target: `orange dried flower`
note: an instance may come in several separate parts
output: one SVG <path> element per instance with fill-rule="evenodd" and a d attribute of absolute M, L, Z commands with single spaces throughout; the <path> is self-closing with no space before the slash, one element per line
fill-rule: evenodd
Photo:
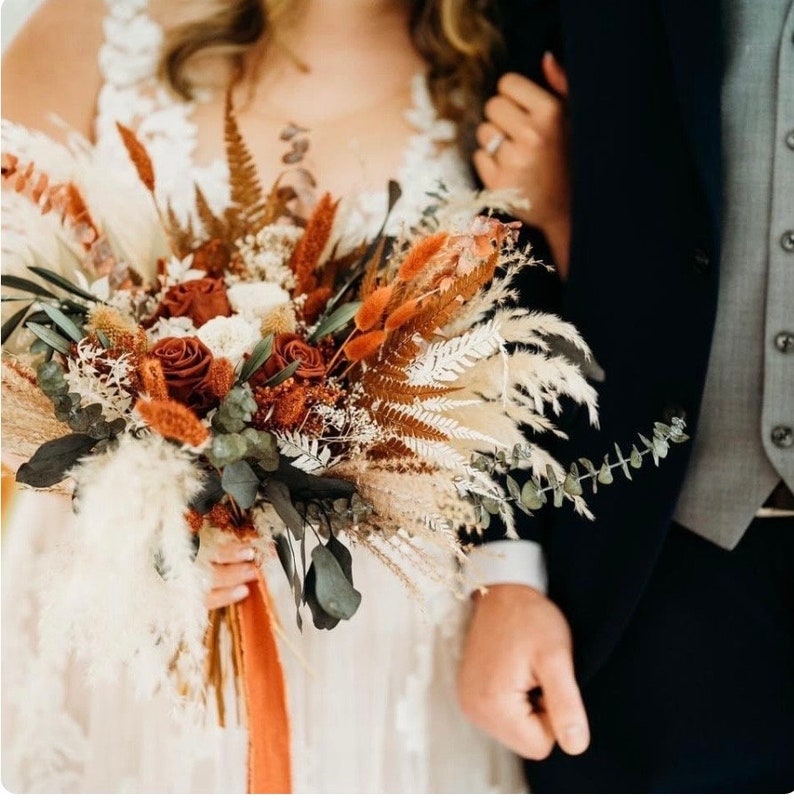
<path fill-rule="evenodd" d="M 377 289 L 365 299 L 355 317 L 355 323 L 358 329 L 363 332 L 367 332 L 379 323 L 388 304 L 391 299 L 393 291 L 393 286 L 385 286 Z"/>
<path fill-rule="evenodd" d="M 332 294 L 331 287 L 320 287 L 309 293 L 303 308 L 303 317 L 306 322 L 311 325 L 315 322 L 325 307 Z"/>
<path fill-rule="evenodd" d="M 379 349 L 385 341 L 387 335 L 385 331 L 381 330 L 375 330 L 359 336 L 351 340 L 345 345 L 344 350 L 346 356 L 350 361 L 355 362 L 360 361 L 365 359 Z"/>
<path fill-rule="evenodd" d="M 155 188 L 155 179 L 153 166 L 150 158 L 145 148 L 132 130 L 117 122 L 117 127 L 123 143 L 135 167 L 139 177 L 142 182 L 151 193 Z"/>
<path fill-rule="evenodd" d="M 207 440 L 209 433 L 195 414 L 188 408 L 179 402 L 171 400 L 149 400 L 139 399 L 136 405 L 136 409 L 148 425 L 164 437 L 175 440 L 193 446 L 199 446 Z"/>
<path fill-rule="evenodd" d="M 169 397 L 168 391 L 163 369 L 159 360 L 154 358 L 147 358 L 142 361 L 139 370 L 140 379 L 143 390 L 153 401 L 166 401 Z"/>
<path fill-rule="evenodd" d="M 389 315 L 385 321 L 384 328 L 386 332 L 390 332 L 400 328 L 412 319 L 418 313 L 420 306 L 418 299 L 410 299 L 402 304 Z"/>
<path fill-rule="evenodd" d="M 233 387 L 235 379 L 235 374 L 233 365 L 227 358 L 217 358 L 213 360 L 207 376 L 206 383 L 207 388 L 213 395 L 219 399 L 223 399 Z"/>
<path fill-rule="evenodd" d="M 439 232 L 428 236 L 417 243 L 409 250 L 398 272 L 398 280 L 405 282 L 413 281 L 421 272 L 438 253 L 447 241 L 448 235 L 444 232 Z"/>
<path fill-rule="evenodd" d="M 316 278 L 314 272 L 320 257 L 328 241 L 332 228 L 338 204 L 332 200 L 330 194 L 326 193 L 319 200 L 308 221 L 302 237 L 297 244 L 290 261 L 290 266 L 296 277 L 296 295 L 310 292 L 316 288 Z"/>
<path fill-rule="evenodd" d="M 197 534 L 202 528 L 204 518 L 200 513 L 193 509 L 189 509 L 184 512 L 185 519 L 190 530 L 193 534 Z"/>

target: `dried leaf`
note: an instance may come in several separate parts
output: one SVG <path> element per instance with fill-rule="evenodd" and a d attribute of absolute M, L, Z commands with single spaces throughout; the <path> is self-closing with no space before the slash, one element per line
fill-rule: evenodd
<path fill-rule="evenodd" d="M 117 122 L 116 125 L 124 145 L 141 181 L 152 194 L 155 190 L 155 177 L 153 165 L 146 149 L 132 130 Z"/>

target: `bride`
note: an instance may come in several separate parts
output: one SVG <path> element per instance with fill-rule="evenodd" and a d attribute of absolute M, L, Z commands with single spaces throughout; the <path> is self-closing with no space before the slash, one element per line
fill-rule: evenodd
<path fill-rule="evenodd" d="M 521 108 L 504 90 L 489 121 L 478 128 L 500 34 L 480 0 L 188 0 L 176 4 L 158 0 L 48 0 L 15 39 L 3 62 L 4 148 L 46 159 L 37 129 L 60 141 L 71 128 L 95 143 L 102 158 L 118 167 L 128 162 L 115 127 L 118 121 L 135 130 L 153 157 L 160 194 L 184 217 L 190 213 L 197 184 L 217 213 L 229 202 L 223 131 L 225 90 L 232 80 L 238 122 L 266 187 L 284 171 L 285 144 L 279 136 L 288 124 L 306 130 L 302 163 L 320 188 L 344 199 L 344 238 L 353 242 L 376 231 L 386 214 L 386 181 L 397 178 L 404 192 L 390 219 L 393 234 L 417 221 L 431 194 L 443 186 L 450 192 L 474 186 L 470 157 L 480 139 L 475 164 L 487 186 L 506 184 L 494 156 L 505 133 L 523 184 L 542 176 L 544 187 L 564 184 L 558 159 L 534 163 L 510 128 Z M 357 615 L 331 632 L 291 628 L 295 604 L 277 561 L 263 566 L 286 636 L 283 651 L 291 724 L 295 792 L 504 793 L 523 791 L 518 760 L 470 726 L 457 709 L 454 695 L 456 659 L 467 611 L 448 589 L 423 587 L 420 601 L 369 553 L 356 553 L 356 583 L 366 599 Z M 4 578 L 4 784 L 15 791 L 136 791 L 229 792 L 245 790 L 245 736 L 242 722 L 191 730 L 175 725 L 158 706 L 133 700 L 129 676 L 87 690 L 80 683 L 79 666 L 48 663 L 35 653 L 36 555 L 67 510 L 52 499 L 19 493 L 4 546 L 4 568 L 13 562 L 14 574 Z M 216 553 L 209 609 L 243 598 L 252 575 L 251 555 L 239 548 Z M 559 227 L 558 198 L 535 197 L 527 221 L 546 229 L 553 248 Z M 311 185 L 301 191 L 311 204 Z"/>

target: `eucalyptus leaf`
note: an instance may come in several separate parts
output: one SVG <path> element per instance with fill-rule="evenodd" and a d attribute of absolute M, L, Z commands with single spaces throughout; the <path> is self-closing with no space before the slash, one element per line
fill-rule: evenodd
<path fill-rule="evenodd" d="M 636 446 L 632 446 L 632 450 L 629 458 L 630 464 L 632 468 L 637 469 L 641 468 L 642 464 L 642 456 Z"/>
<path fill-rule="evenodd" d="M 62 354 L 68 354 L 70 344 L 68 340 L 48 327 L 33 322 L 29 322 L 24 325 L 29 329 L 42 341 L 57 351 Z"/>
<path fill-rule="evenodd" d="M 101 303 L 101 300 L 58 274 L 46 268 L 34 266 L 30 266 L 27 268 L 44 280 L 72 294 L 92 302 Z"/>
<path fill-rule="evenodd" d="M 301 360 L 295 360 L 268 380 L 265 386 L 270 387 L 275 387 L 282 383 L 292 376 L 297 371 L 301 364 Z"/>
<path fill-rule="evenodd" d="M 259 479 L 250 466 L 244 459 L 224 467 L 220 481 L 223 490 L 230 494 L 243 509 L 249 509 L 256 499 L 260 484 Z"/>
<path fill-rule="evenodd" d="M 73 467 L 80 458 L 90 452 L 97 442 L 94 438 L 84 434 L 77 434 L 73 433 L 44 444 L 38 448 L 30 460 L 22 465 L 17 472 L 16 477 L 18 482 L 37 488 L 49 487 L 61 481 L 68 470 Z"/>
<path fill-rule="evenodd" d="M 300 541 L 304 536 L 304 521 L 293 505 L 289 489 L 283 482 L 271 479 L 264 487 L 262 494 L 264 499 L 270 503 L 295 538 Z"/>
<path fill-rule="evenodd" d="M 295 564 L 293 555 L 288 536 L 280 533 L 274 537 L 276 552 L 282 567 L 291 586 L 295 576 Z"/>
<path fill-rule="evenodd" d="M 506 478 L 506 482 L 507 488 L 511 498 L 514 500 L 519 500 L 521 495 L 521 490 L 519 485 L 513 477 L 508 475 Z"/>
<path fill-rule="evenodd" d="M 322 630 L 332 630 L 337 626 L 341 618 L 330 614 L 322 607 L 317 598 L 316 588 L 317 580 L 317 572 L 313 564 L 307 572 L 304 583 L 302 598 L 309 608 L 312 614 L 312 618 L 315 628 Z"/>
<path fill-rule="evenodd" d="M 67 316 L 57 308 L 48 304 L 43 304 L 42 310 L 63 333 L 77 343 L 85 337 L 85 332 Z"/>
<path fill-rule="evenodd" d="M 53 299 L 57 299 L 57 296 L 49 290 L 25 278 L 11 275 L 2 275 L 0 278 L 0 285 L 30 293 L 34 295 Z"/>
<path fill-rule="evenodd" d="M 24 318 L 30 308 L 31 304 L 28 305 L 20 309 L 7 319 L 0 330 L 0 343 L 4 343 L 16 329 Z"/>
<path fill-rule="evenodd" d="M 481 496 L 480 501 L 482 505 L 487 512 L 492 515 L 498 515 L 499 511 L 499 503 L 494 499 L 490 497 L 486 496 Z"/>
<path fill-rule="evenodd" d="M 626 478 L 631 481 L 633 478 L 628 465 L 627 461 L 624 457 L 618 443 L 615 442 L 614 445 L 615 452 L 618 460 L 617 464 L 622 470 Z"/>
<path fill-rule="evenodd" d="M 563 489 L 566 494 L 577 496 L 582 495 L 583 491 L 579 477 L 579 472 L 575 463 L 572 463 L 566 476 L 563 485 Z"/>
<path fill-rule="evenodd" d="M 556 508 L 560 508 L 563 502 L 564 496 L 562 488 L 562 483 L 551 465 L 547 465 L 546 471 L 546 475 L 553 492 L 553 506 Z"/>
<path fill-rule="evenodd" d="M 259 341 L 253 349 L 251 354 L 242 366 L 238 381 L 241 383 L 248 381 L 251 377 L 267 360 L 271 356 L 274 340 L 273 335 L 268 335 Z"/>
<path fill-rule="evenodd" d="M 534 511 L 542 508 L 546 502 L 545 494 L 541 492 L 539 486 L 534 480 L 530 479 L 523 486 L 521 492 L 521 501 L 527 509 Z"/>
<path fill-rule="evenodd" d="M 598 473 L 598 483 L 604 485 L 608 485 L 613 483 L 613 475 L 609 464 L 606 457 Z"/>
<path fill-rule="evenodd" d="M 346 577 L 337 559 L 331 551 L 324 545 L 318 545 L 311 552 L 312 564 L 316 572 L 316 584 L 315 588 L 317 601 L 325 612 L 332 616 L 347 620 L 355 614 L 361 602 L 361 595 Z"/>
<path fill-rule="evenodd" d="M 356 314 L 362 305 L 362 301 L 354 301 L 343 304 L 328 315 L 322 320 L 309 338 L 309 342 L 314 343 L 344 327 Z"/>
<path fill-rule="evenodd" d="M 96 330 L 95 334 L 101 345 L 106 349 L 110 349 L 111 345 L 110 341 L 104 331 L 100 330 Z"/>

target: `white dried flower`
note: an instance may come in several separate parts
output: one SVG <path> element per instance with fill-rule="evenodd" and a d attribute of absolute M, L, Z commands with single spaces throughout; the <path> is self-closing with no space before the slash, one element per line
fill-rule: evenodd
<path fill-rule="evenodd" d="M 290 302 L 290 295 L 276 283 L 270 282 L 259 281 L 255 282 L 240 282 L 230 287 L 227 294 L 232 308 L 250 321 L 259 321 L 275 308 Z"/>
<path fill-rule="evenodd" d="M 152 344 L 166 337 L 182 337 L 195 336 L 197 332 L 191 317 L 181 317 L 161 318 L 152 326 L 148 329 L 147 333 L 150 343 Z"/>
<path fill-rule="evenodd" d="M 215 317 L 198 329 L 196 335 L 210 350 L 216 358 L 226 357 L 234 366 L 243 359 L 246 353 L 250 353 L 254 346 L 260 340 L 259 326 L 240 315 L 234 315 L 230 317 Z"/>

